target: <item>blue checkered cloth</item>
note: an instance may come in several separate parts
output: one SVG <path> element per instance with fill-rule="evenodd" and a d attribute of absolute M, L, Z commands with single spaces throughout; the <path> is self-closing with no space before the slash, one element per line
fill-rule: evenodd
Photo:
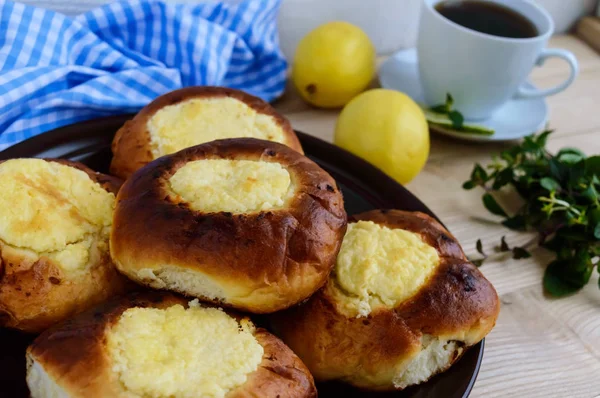
<path fill-rule="evenodd" d="M 287 64 L 279 48 L 276 21 L 280 0 L 245 0 L 236 2 L 209 1 L 199 4 L 178 4 L 172 1 L 131 0 L 112 3 L 73 18 L 51 11 L 8 1 L 0 1 L 0 150 L 25 139 L 52 129 L 80 121 L 122 113 L 135 112 L 159 95 L 184 86 L 197 85 L 216 85 L 241 89 L 269 101 L 280 95 L 284 90 Z"/>

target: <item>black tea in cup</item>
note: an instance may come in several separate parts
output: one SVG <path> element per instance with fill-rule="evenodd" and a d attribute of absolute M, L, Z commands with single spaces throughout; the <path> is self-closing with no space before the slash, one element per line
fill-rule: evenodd
<path fill-rule="evenodd" d="M 511 38 L 529 38 L 536 37 L 539 33 L 534 23 L 524 16 L 508 7 L 498 3 L 486 1 L 468 0 L 447 0 L 436 5 L 435 8 L 441 15 L 453 22 L 466 28 L 490 35 Z"/>

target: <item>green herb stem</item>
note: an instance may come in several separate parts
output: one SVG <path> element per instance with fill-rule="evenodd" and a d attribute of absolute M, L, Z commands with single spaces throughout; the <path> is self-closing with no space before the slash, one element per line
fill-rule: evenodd
<path fill-rule="evenodd" d="M 576 292 L 589 282 L 593 269 L 600 266 L 600 193 L 600 156 L 587 157 L 576 148 L 563 148 L 554 155 L 546 151 L 546 142 L 552 131 L 546 131 L 540 134 L 526 137 L 521 144 L 508 149 L 492 158 L 492 163 L 486 167 L 476 164 L 469 180 L 462 185 L 466 190 L 478 187 L 484 189 L 483 203 L 490 212 L 504 218 L 502 224 L 511 229 L 537 231 L 537 236 L 534 240 L 512 250 L 514 260 L 531 256 L 526 248 L 536 243 L 556 253 L 556 258 L 547 266 L 543 282 L 546 293 L 558 297 Z M 509 217 L 491 194 L 506 187 L 512 188 L 523 198 L 525 205 L 515 214 Z M 504 238 L 499 247 L 505 253 L 509 247 Z M 489 257 L 485 256 L 479 262 Z"/>

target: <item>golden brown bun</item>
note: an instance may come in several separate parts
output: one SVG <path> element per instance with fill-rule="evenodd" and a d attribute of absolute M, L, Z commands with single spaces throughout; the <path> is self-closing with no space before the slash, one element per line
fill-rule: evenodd
<path fill-rule="evenodd" d="M 126 390 L 114 370 L 107 343 L 106 335 L 126 310 L 135 307 L 165 309 L 177 304 L 188 307 L 187 300 L 168 293 L 146 292 L 115 299 L 87 312 L 81 314 L 48 330 L 39 336 L 27 350 L 28 373 L 27 380 L 33 398 L 39 398 L 51 396 L 80 397 L 125 397 L 139 396 Z M 260 397 L 278 397 L 285 398 L 316 397 L 317 395 L 312 376 L 299 358 L 279 339 L 263 329 L 257 328 L 254 332 L 254 337 L 263 348 L 264 352 L 256 370 L 248 374 L 245 382 L 226 394 L 225 398 Z M 238 320 L 243 317 L 229 313 Z"/>
<path fill-rule="evenodd" d="M 176 291 L 191 296 L 254 313 L 269 313 L 291 306 L 308 297 L 324 284 L 335 261 L 346 227 L 347 218 L 341 193 L 332 177 L 311 160 L 284 145 L 267 141 L 245 138 L 215 141 L 187 149 L 154 161 L 134 174 L 123 186 L 119 193 L 111 236 L 111 255 L 119 270 L 135 281 L 151 287 Z M 243 213 L 219 212 L 205 213 L 191 209 L 190 205 L 167 191 L 168 179 L 188 162 L 204 159 L 239 159 L 280 164 L 290 175 L 294 188 L 293 195 L 278 209 Z"/>
<path fill-rule="evenodd" d="M 157 112 L 165 107 L 181 103 L 194 98 L 231 98 L 239 100 L 260 114 L 271 116 L 273 120 L 280 128 L 283 134 L 282 143 L 303 154 L 300 143 L 288 120 L 276 112 L 272 106 L 259 98 L 238 90 L 221 87 L 197 87 L 184 88 L 167 93 L 157 98 L 141 110 L 132 120 L 128 121 L 117 131 L 112 144 L 113 157 L 110 168 L 111 174 L 127 179 L 131 174 L 156 158 L 156 154 L 152 150 L 151 135 L 148 128 L 148 122 Z M 239 137 L 245 137 L 244 131 L 239 131 Z M 196 141 L 194 145 L 202 144 L 204 141 Z M 167 154 L 161 153 L 160 156 Z"/>
<path fill-rule="evenodd" d="M 463 354 L 465 349 L 479 342 L 494 326 L 499 310 L 498 297 L 493 287 L 485 278 L 465 257 L 454 237 L 437 222 L 425 214 L 391 210 L 374 210 L 353 217 L 355 221 L 371 221 L 389 228 L 398 228 L 418 233 L 424 241 L 436 249 L 441 261 L 432 275 L 416 294 L 392 309 L 382 308 L 373 311 L 366 317 L 352 317 L 342 314 L 326 286 L 310 298 L 307 302 L 272 316 L 275 331 L 306 364 L 318 381 L 341 380 L 365 389 L 380 390 L 401 389 L 427 380 L 435 374 L 445 370 Z"/>
<path fill-rule="evenodd" d="M 115 269 L 108 251 L 100 252 L 98 257 L 88 262 L 85 272 L 72 273 L 60 267 L 56 260 L 43 256 L 34 261 L 30 256 L 9 246 L 0 240 L 0 326 L 23 330 L 32 333 L 38 333 L 52 325 L 101 302 L 132 287 L 130 283 Z M 65 160 L 47 159 L 45 161 L 58 163 L 84 171 L 91 179 L 107 191 L 116 195 L 121 184 L 120 180 L 110 176 L 95 172 L 80 163 Z"/>

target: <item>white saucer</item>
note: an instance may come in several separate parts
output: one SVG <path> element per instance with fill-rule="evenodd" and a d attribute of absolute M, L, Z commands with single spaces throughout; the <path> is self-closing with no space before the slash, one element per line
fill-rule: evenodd
<path fill-rule="evenodd" d="M 489 136 L 460 133 L 435 127 L 436 132 L 457 138 L 472 141 L 505 141 L 518 139 L 540 131 L 545 128 L 548 117 L 548 107 L 543 97 L 535 99 L 518 99 L 510 100 L 497 111 L 488 119 L 471 123 L 494 129 L 495 134 Z M 401 50 L 386 60 L 379 70 L 379 79 L 382 87 L 403 92 L 409 96 L 418 103 L 424 104 L 424 97 L 420 82 L 416 49 Z M 536 88 L 530 83 L 525 83 L 529 88 Z"/>

